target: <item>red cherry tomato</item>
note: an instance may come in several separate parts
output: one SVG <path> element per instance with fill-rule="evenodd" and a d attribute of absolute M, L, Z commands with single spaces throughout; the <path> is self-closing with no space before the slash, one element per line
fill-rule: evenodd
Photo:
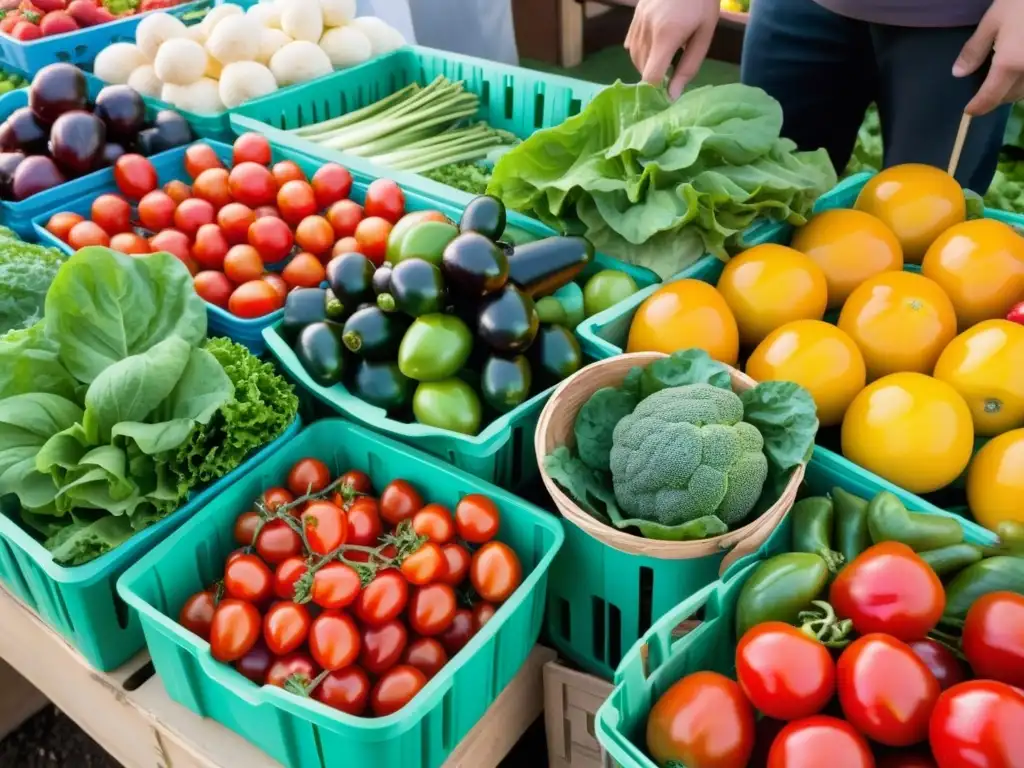
<path fill-rule="evenodd" d="M 345 237 L 336 242 L 331 251 L 331 258 L 336 257 L 346 253 L 355 252 L 359 252 L 359 245 L 354 237 Z"/>
<path fill-rule="evenodd" d="M 1000 681 L 1019 688 L 1024 687 L 1024 596 L 1005 591 L 988 593 L 977 599 L 968 612 L 962 634 L 962 649 L 976 676 Z"/>
<path fill-rule="evenodd" d="M 412 519 L 413 531 L 421 536 L 426 536 L 428 540 L 439 545 L 448 544 L 455 536 L 455 526 L 451 512 L 441 504 L 429 504 L 416 512 Z"/>
<path fill-rule="evenodd" d="M 242 135 L 234 142 L 232 164 L 236 166 L 245 162 L 251 162 L 266 166 L 270 164 L 272 157 L 270 144 L 265 137 L 257 133 L 250 132 Z"/>
<path fill-rule="evenodd" d="M 315 215 L 319 209 L 312 186 L 304 181 L 289 181 L 284 183 L 278 191 L 276 197 L 276 204 L 282 218 L 292 226 L 296 226 L 307 216 Z"/>
<path fill-rule="evenodd" d="M 656 765 L 665 765 L 671 761 L 684 765 L 705 768 L 745 768 L 753 749 L 755 729 L 754 713 L 737 684 L 724 676 L 713 672 L 697 672 L 686 677 L 672 685 L 654 704 L 647 719 L 646 742 L 648 750 Z"/>
<path fill-rule="evenodd" d="M 369 626 L 379 626 L 398 617 L 408 604 L 408 583 L 397 570 L 389 569 L 378 573 L 372 581 L 363 588 L 355 603 L 355 612 L 360 621 Z"/>
<path fill-rule="evenodd" d="M 329 673 L 312 694 L 315 699 L 328 706 L 353 716 L 362 716 L 365 712 L 369 701 L 371 686 L 367 675 L 359 666 L 352 666 L 345 669 Z"/>
<path fill-rule="evenodd" d="M 175 228 L 193 239 L 201 227 L 207 224 L 212 224 L 216 218 L 216 212 L 213 206 L 207 201 L 196 198 L 189 198 L 181 203 L 175 211 L 174 218 Z"/>
<path fill-rule="evenodd" d="M 314 288 L 319 287 L 322 282 L 326 280 L 326 271 L 320 260 L 312 254 L 303 252 L 296 255 L 284 268 L 281 272 L 282 277 L 288 285 L 296 287 Z"/>
<path fill-rule="evenodd" d="M 335 236 L 333 228 L 326 218 L 319 216 L 306 216 L 298 225 L 295 232 L 295 240 L 299 248 L 321 259 L 328 256 L 335 241 Z"/>
<path fill-rule="evenodd" d="M 357 470 L 349 470 L 342 475 L 340 479 L 342 488 L 348 487 L 352 492 L 362 494 L 371 494 L 373 490 L 372 482 L 369 476 L 364 472 Z"/>
<path fill-rule="evenodd" d="M 294 502 L 295 496 L 287 489 L 280 487 L 273 487 L 266 490 L 261 497 L 261 501 L 266 508 L 270 511 L 275 511 L 281 507 Z M 292 513 L 294 516 L 295 512 L 293 509 Z"/>
<path fill-rule="evenodd" d="M 233 662 L 244 656 L 256 643 L 260 636 L 261 626 L 260 612 L 251 603 L 234 599 L 225 599 L 218 604 L 211 619 L 210 636 L 211 653 L 216 660 L 223 662 Z"/>
<path fill-rule="evenodd" d="M 368 187 L 364 203 L 364 208 L 368 217 L 380 217 L 394 225 L 404 215 L 405 203 L 404 194 L 396 182 L 389 179 L 376 179 Z"/>
<path fill-rule="evenodd" d="M 194 279 L 194 287 L 198 295 L 206 301 L 227 310 L 235 285 L 222 273 L 213 269 L 197 273 Z"/>
<path fill-rule="evenodd" d="M 192 247 L 192 256 L 199 265 L 206 269 L 223 269 L 224 261 L 231 246 L 226 239 L 219 227 L 213 223 L 201 225 L 195 236 L 195 241 Z"/>
<path fill-rule="evenodd" d="M 195 266 L 191 256 L 191 241 L 189 237 L 179 230 L 171 229 L 165 229 L 148 239 L 153 252 L 167 251 L 187 265 Z"/>
<path fill-rule="evenodd" d="M 897 747 L 911 746 L 927 738 L 929 718 L 940 693 L 939 683 L 928 668 L 906 644 L 888 635 L 875 633 L 860 637 L 844 650 L 837 663 L 837 678 L 840 703 L 846 719 L 865 735 L 881 744 Z"/>
<path fill-rule="evenodd" d="M 229 243 L 233 245 L 246 244 L 248 239 L 248 230 L 252 223 L 256 220 L 255 213 L 247 206 L 241 203 L 229 202 L 220 209 L 217 214 L 216 222 L 223 232 Z"/>
<path fill-rule="evenodd" d="M 233 167 L 229 174 L 228 180 L 230 195 L 235 201 L 240 202 L 252 208 L 274 204 L 277 199 L 278 188 L 273 176 L 265 166 L 250 162 L 244 162 Z"/>
<path fill-rule="evenodd" d="M 230 246 L 223 260 L 223 269 L 226 276 L 236 284 L 241 284 L 251 281 L 260 279 L 264 272 L 263 262 L 255 248 L 246 244 Z"/>
<path fill-rule="evenodd" d="M 216 606 L 213 592 L 207 590 L 195 594 L 186 601 L 179 614 L 178 620 L 181 625 L 203 639 L 209 641 L 212 622 Z"/>
<path fill-rule="evenodd" d="M 392 526 L 396 526 L 404 520 L 412 518 L 423 506 L 423 500 L 419 493 L 405 480 L 395 480 L 386 486 L 381 494 L 380 501 L 380 513 L 383 520 Z"/>
<path fill-rule="evenodd" d="M 326 217 L 333 229 L 336 237 L 340 239 L 353 237 L 357 227 L 363 216 L 363 207 L 353 201 L 344 199 L 336 202 L 327 210 Z"/>
<path fill-rule="evenodd" d="M 328 611 L 323 613 L 314 620 L 309 630 L 309 650 L 315 661 L 325 670 L 335 671 L 347 667 L 357 661 L 361 648 L 361 640 L 359 631 L 353 619 L 346 613 Z"/>
<path fill-rule="evenodd" d="M 158 178 L 154 167 L 148 159 L 138 154 L 124 154 L 116 160 L 114 166 L 114 176 L 116 187 L 130 200 L 139 201 L 148 193 L 158 188 Z"/>
<path fill-rule="evenodd" d="M 278 656 L 284 655 L 299 649 L 305 642 L 311 627 L 311 618 L 305 606 L 289 601 L 281 601 L 270 607 L 263 619 L 263 634 L 264 640 L 271 652 Z"/>
<path fill-rule="evenodd" d="M 427 678 L 419 669 L 406 665 L 399 665 L 389 670 L 382 676 L 373 689 L 371 695 L 371 707 L 376 717 L 383 717 L 398 711 L 412 700 L 427 683 Z"/>
<path fill-rule="evenodd" d="M 185 152 L 185 169 L 189 176 L 195 180 L 205 171 L 209 169 L 223 169 L 223 164 L 213 148 L 203 142 L 198 142 L 189 146 Z"/>
<path fill-rule="evenodd" d="M 306 539 L 311 550 L 315 553 L 322 555 L 326 555 L 334 551 L 347 541 L 347 518 L 342 509 L 332 503 L 323 501 L 315 501 L 309 503 L 301 515 L 301 519 Z"/>
<path fill-rule="evenodd" d="M 235 541 L 244 547 L 253 545 L 260 518 L 257 512 L 253 511 L 248 511 L 239 515 L 236 519 L 233 530 Z"/>
<path fill-rule="evenodd" d="M 130 255 L 142 255 L 151 253 L 152 251 L 148 240 L 133 232 L 123 232 L 112 236 L 110 243 L 110 248 L 115 251 Z"/>
<path fill-rule="evenodd" d="M 446 561 L 445 575 L 441 578 L 443 582 L 456 587 L 464 581 L 468 575 L 471 563 L 470 553 L 461 545 L 454 543 L 450 543 L 441 547 Z"/>
<path fill-rule="evenodd" d="M 274 164 L 271 171 L 279 186 L 283 185 L 291 180 L 305 181 L 306 177 L 304 173 L 297 164 L 291 161 L 281 161 Z"/>
<path fill-rule="evenodd" d="M 90 246 L 109 246 L 110 240 L 108 233 L 97 224 L 91 221 L 85 220 L 74 225 L 70 230 L 68 236 L 68 244 L 76 250 Z"/>
<path fill-rule="evenodd" d="M 47 223 L 46 228 L 49 232 L 59 239 L 66 242 L 69 234 L 74 225 L 85 220 L 82 216 L 76 213 L 68 212 L 61 212 L 53 215 Z"/>
<path fill-rule="evenodd" d="M 939 768 L 1017 768 L 1024 753 L 1024 693 L 1004 683 L 993 681 L 974 680 L 959 684 L 942 693 L 933 711 L 929 727 L 929 743 Z"/>
<path fill-rule="evenodd" d="M 279 564 L 274 572 L 274 592 L 277 597 L 286 600 L 294 600 L 296 582 L 305 575 L 308 570 L 307 562 L 301 556 L 294 556 L 286 559 Z"/>
<path fill-rule="evenodd" d="M 235 662 L 235 668 L 239 673 L 259 686 L 263 686 L 274 660 L 273 655 L 260 639 L 247 653 Z"/>
<path fill-rule="evenodd" d="M 967 671 L 965 666 L 953 652 L 943 645 L 932 639 L 925 639 L 908 643 L 914 652 L 925 664 L 936 678 L 942 691 L 967 679 Z"/>
<path fill-rule="evenodd" d="M 480 494 L 470 494 L 463 498 L 456 507 L 455 514 L 456 531 L 461 538 L 470 543 L 483 544 L 493 539 L 496 535 L 500 526 L 500 513 L 492 500 Z"/>
<path fill-rule="evenodd" d="M 825 764 L 831 768 L 874 768 L 875 762 L 868 743 L 849 723 L 832 717 L 819 715 L 789 723 L 780 731 L 769 752 L 768 768 L 822 768 Z"/>
<path fill-rule="evenodd" d="M 414 591 L 408 606 L 408 620 L 413 631 L 420 635 L 429 637 L 443 634 L 452 624 L 457 607 L 456 598 L 453 588 L 445 584 L 429 584 Z"/>
<path fill-rule="evenodd" d="M 433 678 L 443 667 L 448 662 L 448 656 L 440 642 L 436 638 L 421 637 L 410 643 L 403 654 L 402 663 L 412 666 L 420 670 L 429 679 Z"/>
<path fill-rule="evenodd" d="M 273 286 L 261 279 L 248 282 L 237 287 L 232 293 L 228 303 L 228 311 L 238 317 L 251 319 L 252 318 L 263 317 L 278 310 L 283 306 L 284 302 L 279 293 Z"/>
<path fill-rule="evenodd" d="M 274 566 L 301 554 L 303 545 L 301 537 L 283 520 L 271 520 L 264 525 L 257 537 L 255 546 L 257 552 L 268 565 Z"/>
<path fill-rule="evenodd" d="M 406 647 L 408 636 L 405 624 L 400 620 L 396 619 L 375 627 L 367 627 L 362 630 L 362 646 L 360 654 L 359 663 L 369 673 L 378 676 L 398 664 Z"/>
<path fill-rule="evenodd" d="M 357 598 L 361 589 L 361 581 L 358 573 L 350 566 L 341 562 L 330 562 L 314 574 L 311 597 L 314 603 L 325 609 L 333 609 L 338 610 L 349 607 Z"/>
<path fill-rule="evenodd" d="M 494 616 L 497 610 L 494 605 L 485 601 L 482 601 L 475 604 L 473 608 L 473 618 L 474 634 L 480 631 Z"/>
<path fill-rule="evenodd" d="M 508 599 L 522 581 L 522 570 L 518 557 L 512 549 L 501 542 L 490 541 L 473 554 L 470 569 L 470 580 L 477 593 L 484 599 L 493 603 L 501 603 Z"/>
<path fill-rule="evenodd" d="M 450 625 L 438 638 L 449 656 L 454 656 L 468 643 L 475 633 L 473 614 L 470 609 L 461 608 L 456 610 Z"/>
<path fill-rule="evenodd" d="M 254 209 L 254 215 L 256 219 L 267 217 L 277 218 L 281 218 L 280 212 L 275 205 L 265 205 L 264 206 L 260 206 Z"/>
<path fill-rule="evenodd" d="M 411 585 L 421 586 L 430 584 L 442 578 L 446 569 L 446 561 L 440 546 L 428 540 L 414 552 L 407 556 L 401 564 L 400 569 L 402 574 Z"/>
<path fill-rule="evenodd" d="M 131 207 L 125 199 L 117 195 L 111 194 L 104 194 L 99 196 L 93 201 L 90 214 L 93 221 L 109 234 L 113 235 L 131 231 Z"/>
<path fill-rule="evenodd" d="M 284 688 L 286 683 L 293 678 L 307 686 L 318 676 L 318 670 L 312 658 L 307 653 L 299 651 L 274 660 L 266 675 L 265 685 Z"/>
<path fill-rule="evenodd" d="M 161 190 L 154 190 L 143 197 L 139 203 L 138 208 L 139 220 L 143 227 L 152 232 L 156 232 L 173 227 L 174 213 L 178 205 L 171 197 Z"/>
<path fill-rule="evenodd" d="M 250 226 L 247 235 L 248 243 L 258 251 L 265 262 L 271 264 L 281 261 L 290 254 L 294 243 L 294 239 L 292 231 L 282 219 L 269 216 L 255 219 Z"/>
<path fill-rule="evenodd" d="M 211 168 L 201 172 L 194 182 L 193 187 L 193 195 L 210 203 L 218 210 L 232 202 L 232 195 L 229 183 L 229 172 L 223 168 Z"/>
<path fill-rule="evenodd" d="M 933 629 L 942 615 L 945 605 L 945 593 L 938 575 L 909 547 L 899 542 L 886 542 L 870 547 L 845 567 L 831 585 L 830 601 L 840 617 L 852 619 L 855 630 L 861 634 L 884 632 L 903 641 L 922 639 Z"/>
<path fill-rule="evenodd" d="M 182 181 L 178 180 L 172 180 L 163 187 L 163 191 L 174 201 L 176 205 L 191 197 L 192 191 L 190 186 Z"/>
<path fill-rule="evenodd" d="M 248 554 L 238 557 L 225 567 L 224 584 L 226 593 L 229 597 L 253 603 L 262 603 L 271 597 L 273 590 L 273 574 L 265 563 L 255 555 Z"/>
<path fill-rule="evenodd" d="M 326 209 L 336 202 L 349 196 L 353 181 L 350 172 L 340 165 L 333 163 L 326 163 L 317 170 L 313 176 L 312 183 L 319 209 Z"/>
<path fill-rule="evenodd" d="M 385 259 L 388 239 L 393 225 L 381 217 L 368 217 L 361 220 L 357 226 L 354 236 L 360 252 L 373 262 L 375 266 L 380 266 Z"/>
<path fill-rule="evenodd" d="M 277 293 L 283 306 L 290 289 L 281 276 L 275 273 L 264 273 L 261 279 L 272 287 Z"/>
<path fill-rule="evenodd" d="M 780 622 L 767 622 L 754 627 L 744 634 L 736 647 L 736 671 L 739 684 L 753 706 L 767 716 L 775 719 L 787 721 L 804 718 L 818 713 L 829 703 L 835 691 L 836 674 L 834 660 L 826 647 L 794 627 Z"/>
<path fill-rule="evenodd" d="M 308 494 L 320 492 L 330 484 L 331 477 L 329 469 L 325 463 L 315 458 L 304 458 L 296 463 L 290 470 L 287 480 L 288 490 L 297 498 Z"/>
<path fill-rule="evenodd" d="M 348 536 L 347 543 L 362 546 L 376 546 L 378 539 L 382 532 L 382 525 L 376 500 L 368 497 L 360 497 L 353 502 L 347 511 L 348 523 Z"/>

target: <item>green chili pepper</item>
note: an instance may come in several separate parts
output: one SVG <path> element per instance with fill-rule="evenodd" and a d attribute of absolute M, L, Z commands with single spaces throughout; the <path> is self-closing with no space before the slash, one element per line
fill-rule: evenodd
<path fill-rule="evenodd" d="M 870 546 L 871 542 L 867 521 L 868 501 L 848 492 L 836 486 L 831 492 L 834 506 L 835 528 L 834 542 L 836 548 L 844 557 L 849 563 Z"/>
<path fill-rule="evenodd" d="M 919 553 L 920 557 L 929 565 L 938 576 L 948 576 L 959 572 L 965 568 L 982 560 L 985 554 L 981 547 L 968 543 L 961 543 Z"/>
<path fill-rule="evenodd" d="M 812 497 L 800 501 L 795 504 L 790 513 L 792 520 L 792 547 L 794 552 L 805 552 L 819 555 L 824 559 L 831 572 L 837 573 L 846 562 L 841 554 L 831 549 L 833 522 L 833 502 L 825 497 Z"/>
<path fill-rule="evenodd" d="M 1024 553 L 1024 523 L 1014 520 L 1007 520 L 998 524 L 996 531 L 999 537 L 1001 544 L 1008 550 L 1015 553 Z"/>
<path fill-rule="evenodd" d="M 815 554 L 801 552 L 781 554 L 761 563 L 743 586 L 737 602 L 737 636 L 741 637 L 750 628 L 761 623 L 774 620 L 794 623 L 802 610 L 806 609 L 825 587 L 829 580 L 830 572 L 823 558 Z"/>
<path fill-rule="evenodd" d="M 873 542 L 896 541 L 907 545 L 917 552 L 937 549 L 962 542 L 964 536 L 962 527 L 954 518 L 944 516 L 909 512 L 895 495 L 887 491 L 882 491 L 868 505 L 868 526 Z"/>
<path fill-rule="evenodd" d="M 980 561 L 962 570 L 950 583 L 946 589 L 946 598 L 945 617 L 957 620 L 964 620 L 970 608 L 979 597 L 997 591 L 1008 591 L 1024 595 L 1024 558 L 1012 556 L 995 556 Z"/>

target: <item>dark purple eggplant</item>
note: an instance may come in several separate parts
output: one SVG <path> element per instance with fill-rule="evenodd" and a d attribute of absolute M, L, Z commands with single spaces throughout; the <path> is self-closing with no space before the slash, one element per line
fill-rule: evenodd
<path fill-rule="evenodd" d="M 55 63 L 45 67 L 36 74 L 29 89 L 29 106 L 39 120 L 46 125 L 52 124 L 63 114 L 70 111 L 85 110 L 87 106 L 87 87 L 84 74 L 76 67 L 67 63 Z"/>
<path fill-rule="evenodd" d="M 73 111 L 61 115 L 52 126 L 50 144 L 50 152 L 57 165 L 66 173 L 74 175 L 82 175 L 90 172 L 99 166 L 106 141 L 106 128 L 102 120 L 90 113 L 82 111 Z"/>
<path fill-rule="evenodd" d="M 102 89 L 96 98 L 93 113 L 102 120 L 106 126 L 108 135 L 120 142 L 133 139 L 144 128 L 145 114 L 145 106 L 140 94 L 128 85 L 111 85 Z"/>
<path fill-rule="evenodd" d="M 156 114 L 153 127 L 145 129 L 138 134 L 136 145 L 141 153 L 148 156 L 190 143 L 193 139 L 193 134 L 186 120 L 179 114 L 170 110 L 162 110 Z"/>
<path fill-rule="evenodd" d="M 22 152 L 5 152 L 0 154 L 0 199 L 10 200 L 13 196 L 13 180 L 14 174 L 17 168 L 26 157 Z"/>
<path fill-rule="evenodd" d="M 120 157 L 128 152 L 122 144 L 112 143 L 106 143 L 102 150 L 98 165 L 103 168 L 113 166 Z"/>
<path fill-rule="evenodd" d="M 22 107 L 14 111 L 0 126 L 0 150 L 7 152 L 22 152 L 26 154 L 40 154 L 45 152 L 49 136 L 47 127 L 39 123 L 31 109 L 27 107 Z"/>
<path fill-rule="evenodd" d="M 18 166 L 13 175 L 12 190 L 12 196 L 15 201 L 20 201 L 64 183 L 66 178 L 51 158 L 39 155 L 25 158 Z"/>

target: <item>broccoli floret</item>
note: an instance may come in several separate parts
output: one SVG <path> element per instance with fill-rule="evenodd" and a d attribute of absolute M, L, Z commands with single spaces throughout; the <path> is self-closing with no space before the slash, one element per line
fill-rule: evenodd
<path fill-rule="evenodd" d="M 662 390 L 643 400 L 632 413 L 620 420 L 614 431 L 610 462 L 616 501 L 630 516 L 670 526 L 678 525 L 703 516 L 714 515 L 731 527 L 748 516 L 760 496 L 767 476 L 767 460 L 763 452 L 763 438 L 756 428 L 742 421 L 744 408 L 739 397 L 729 390 L 704 384 L 697 384 Z"/>

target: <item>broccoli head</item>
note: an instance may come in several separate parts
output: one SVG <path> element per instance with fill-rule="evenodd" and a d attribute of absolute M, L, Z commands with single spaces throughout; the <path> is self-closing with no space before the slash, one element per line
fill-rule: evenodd
<path fill-rule="evenodd" d="M 739 397 L 730 390 L 703 383 L 662 390 L 644 399 L 631 414 L 621 419 L 614 431 L 610 464 L 617 503 L 632 517 L 673 526 L 707 515 L 715 515 L 732 528 L 748 515 L 760 497 L 768 470 L 762 435 L 755 427 L 742 421 L 744 408 Z"/>

